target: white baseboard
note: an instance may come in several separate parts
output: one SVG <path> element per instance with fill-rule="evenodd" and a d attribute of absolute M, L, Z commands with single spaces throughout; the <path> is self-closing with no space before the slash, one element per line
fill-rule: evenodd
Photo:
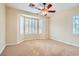
<path fill-rule="evenodd" d="M 7 43 L 6 46 L 13 45 L 17 45 L 17 43 Z"/>
<path fill-rule="evenodd" d="M 79 47 L 79 45 L 75 44 L 73 44 L 69 42 L 64 41 L 56 40 L 57 41 L 70 45 L 77 47 Z"/>
<path fill-rule="evenodd" d="M 5 48 L 7 46 L 5 45 L 4 45 L 1 50 L 0 53 L 1 54 Z"/>
<path fill-rule="evenodd" d="M 21 40 L 15 43 L 10 43 L 6 44 L 6 46 L 15 45 L 19 44 L 24 41 L 26 41 L 25 39 L 23 40 Z M 32 39 L 28 39 L 27 41 L 30 40 L 34 40 Z"/>
<path fill-rule="evenodd" d="M 22 41 L 19 41 L 15 43 L 10 43 L 6 44 L 7 46 L 14 45 L 20 44 L 20 43 L 24 41 L 25 40 L 20 40 Z"/>
<path fill-rule="evenodd" d="M 26 40 L 24 39 L 25 40 L 21 40 L 16 43 L 19 44 L 24 41 Z"/>
<path fill-rule="evenodd" d="M 79 45 L 70 43 L 71 42 L 61 41 L 63 40 L 58 40 L 54 37 L 55 38 L 51 37 L 50 39 L 57 41 L 70 45 L 77 47 L 79 47 Z"/>

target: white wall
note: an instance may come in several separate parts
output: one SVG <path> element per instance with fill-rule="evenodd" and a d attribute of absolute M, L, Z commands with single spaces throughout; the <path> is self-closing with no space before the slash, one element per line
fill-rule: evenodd
<path fill-rule="evenodd" d="M 3 50 L 5 46 L 5 8 L 4 4 L 0 4 L 0 55 Z"/>
<path fill-rule="evenodd" d="M 50 38 L 55 40 L 69 44 L 76 46 L 78 46 L 79 48 L 79 35 L 73 35 L 72 29 L 73 31 L 72 26 L 72 19 L 73 15 L 79 15 L 79 7 L 74 7 L 76 8 L 72 8 L 67 10 L 62 10 L 64 11 L 57 12 L 51 17 L 50 22 Z"/>

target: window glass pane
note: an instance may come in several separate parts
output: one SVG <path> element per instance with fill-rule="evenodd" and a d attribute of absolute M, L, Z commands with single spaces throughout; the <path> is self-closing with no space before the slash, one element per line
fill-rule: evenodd
<path fill-rule="evenodd" d="M 22 16 L 20 16 L 20 34 L 24 34 L 24 17 Z"/>
<path fill-rule="evenodd" d="M 38 31 L 38 20 L 35 20 L 34 25 L 34 32 L 37 33 Z"/>
<path fill-rule="evenodd" d="M 36 22 L 35 21 L 37 20 L 33 19 L 30 21 L 32 21 L 32 25 L 31 23 L 32 27 L 31 31 L 32 29 L 32 33 L 35 33 L 35 28 Z"/>
<path fill-rule="evenodd" d="M 79 24 L 79 19 L 75 19 L 75 24 Z"/>
<path fill-rule="evenodd" d="M 73 33 L 75 34 L 79 34 L 79 15 L 75 16 L 73 16 Z"/>
<path fill-rule="evenodd" d="M 26 18 L 25 21 L 25 34 L 28 34 L 28 18 Z"/>
<path fill-rule="evenodd" d="M 37 29 L 38 31 L 37 26 L 37 21 L 38 20 L 34 19 L 29 20 L 31 21 L 30 26 L 30 33 L 34 34 L 37 33 Z"/>
<path fill-rule="evenodd" d="M 75 27 L 78 28 L 79 28 L 79 25 L 77 23 Z"/>
<path fill-rule="evenodd" d="M 31 19 L 31 33 L 34 33 L 34 21 L 35 20 Z"/>
<path fill-rule="evenodd" d="M 28 22 L 28 30 L 29 28 L 28 32 L 30 35 L 31 31 L 31 19 L 29 19 Z"/>
<path fill-rule="evenodd" d="M 43 20 L 39 20 L 39 33 L 43 33 L 44 28 L 44 24 Z"/>
<path fill-rule="evenodd" d="M 79 15 L 76 15 L 75 18 L 78 19 L 79 19 Z"/>

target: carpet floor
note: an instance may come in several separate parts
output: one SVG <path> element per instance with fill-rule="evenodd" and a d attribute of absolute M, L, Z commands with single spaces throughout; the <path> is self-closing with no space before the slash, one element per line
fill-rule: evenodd
<path fill-rule="evenodd" d="M 8 46 L 6 47 L 1 55 L 2 56 L 79 56 L 79 47 L 77 47 L 66 44 L 53 40 L 28 40 L 30 41 L 25 41 L 17 45 Z"/>

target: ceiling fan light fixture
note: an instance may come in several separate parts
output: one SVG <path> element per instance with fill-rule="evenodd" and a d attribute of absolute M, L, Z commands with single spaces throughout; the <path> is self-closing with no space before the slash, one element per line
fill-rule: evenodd
<path fill-rule="evenodd" d="M 45 9 L 41 11 L 42 16 L 43 15 L 46 15 L 48 13 L 47 9 Z"/>

